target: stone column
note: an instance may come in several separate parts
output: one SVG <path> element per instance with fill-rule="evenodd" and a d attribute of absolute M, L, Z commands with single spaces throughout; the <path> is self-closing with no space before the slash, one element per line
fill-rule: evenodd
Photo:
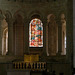
<path fill-rule="evenodd" d="M 67 25 L 66 25 L 66 37 L 67 37 L 66 42 L 67 43 L 66 53 L 67 52 L 66 58 L 67 57 L 67 62 L 70 63 L 71 66 L 70 65 L 71 69 L 70 69 L 70 75 L 72 74 L 73 71 L 72 69 L 73 67 L 75 68 L 75 45 L 73 45 L 74 39 L 73 39 L 74 35 L 73 35 L 73 30 L 75 30 L 75 29 L 73 29 L 74 27 L 73 27 L 73 23 L 75 20 L 73 21 L 74 15 L 73 15 L 73 0 L 69 0 L 67 1 L 67 20 L 66 20 L 66 23 Z M 75 11 L 75 10 L 74 11 Z M 74 33 L 75 34 L 75 33 Z M 73 60 L 74 59 L 74 60 Z M 74 63 L 74 64 L 73 64 Z"/>
<path fill-rule="evenodd" d="M 67 16 L 66 17 L 67 17 L 66 23 L 67 25 L 66 25 L 66 37 L 67 37 L 66 42 L 67 43 L 67 48 L 66 48 L 66 51 L 67 51 L 67 59 L 69 62 L 72 62 L 73 61 L 73 55 L 75 55 L 75 54 L 72 54 L 75 53 L 75 49 L 73 48 L 75 45 L 73 45 L 73 41 L 75 40 L 73 39 L 73 30 L 75 30 L 75 29 L 73 29 L 74 27 L 73 27 L 73 18 L 74 18 L 73 12 L 75 12 L 75 10 L 73 11 L 73 0 L 71 1 L 71 0 L 69 0 L 67 1 Z M 74 53 L 73 50 L 74 50 Z M 75 60 L 75 58 L 74 59 Z M 74 2 L 75 3 L 75 2 Z M 74 33 L 75 34 L 75 33 Z M 73 53 L 72 52 L 73 52 Z M 74 57 L 75 57 L 75 56 Z"/>
<path fill-rule="evenodd" d="M 61 55 L 62 49 L 62 27 L 61 18 L 59 22 L 58 20 L 58 51 L 57 55 Z"/>
<path fill-rule="evenodd" d="M 29 23 L 30 23 L 29 19 L 25 19 L 24 26 L 24 54 L 29 54 L 30 53 L 29 48 Z"/>
<path fill-rule="evenodd" d="M 4 17 L 0 12 L 0 55 L 2 55 L 2 21 L 4 18 Z"/>
<path fill-rule="evenodd" d="M 48 47 L 48 24 L 47 22 L 46 29 L 46 48 L 47 56 L 49 56 Z"/>
<path fill-rule="evenodd" d="M 73 46 L 74 44 L 73 48 L 74 46 L 73 51 L 73 68 L 75 68 L 75 0 L 73 0 Z"/>
<path fill-rule="evenodd" d="M 1 18 L 0 20 L 0 56 L 2 53 L 2 30 L 1 27 L 2 29 L 1 24 Z"/>
<path fill-rule="evenodd" d="M 12 55 L 13 53 L 13 29 L 12 18 L 8 23 L 7 21 L 8 25 L 8 55 Z"/>
<path fill-rule="evenodd" d="M 43 52 L 45 56 L 47 55 L 46 46 L 46 30 L 47 20 L 45 19 L 41 20 L 43 21 Z"/>
<path fill-rule="evenodd" d="M 66 25 L 66 37 L 67 37 L 66 42 L 67 43 L 67 48 L 66 48 L 67 55 L 66 56 L 67 56 L 67 61 L 72 63 L 73 60 L 73 53 L 75 53 L 75 51 L 73 52 L 73 50 L 75 50 L 74 48 L 73 48 L 75 45 L 73 46 L 73 28 L 75 28 L 73 27 L 73 18 L 75 18 L 73 17 L 73 0 L 71 1 L 71 0 L 69 0 L 67 1 L 67 16 L 66 17 L 67 17 L 66 22 L 67 25 Z M 75 57 L 74 60 L 75 60 Z M 74 33 L 75 34 L 75 33 Z M 72 52 L 73 52 L 73 53 Z M 75 54 L 74 55 L 75 55 Z"/>

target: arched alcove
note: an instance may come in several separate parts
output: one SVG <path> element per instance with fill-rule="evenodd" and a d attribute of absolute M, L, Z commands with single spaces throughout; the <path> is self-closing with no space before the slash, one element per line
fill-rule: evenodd
<path fill-rule="evenodd" d="M 55 56 L 58 51 L 58 27 L 56 23 L 54 14 L 49 14 L 47 18 L 47 25 L 46 30 L 47 36 L 46 34 L 47 38 L 46 36 L 47 40 L 46 38 L 47 42 L 47 46 L 48 44 L 47 49 L 47 54 L 48 56 L 51 55 L 53 56 L 54 54 Z"/>
<path fill-rule="evenodd" d="M 8 52 L 8 24 L 6 20 L 6 16 L 2 21 L 1 26 L 2 24 L 2 55 L 6 55 Z"/>
<path fill-rule="evenodd" d="M 8 51 L 7 55 L 13 54 L 12 53 L 12 48 L 13 50 L 12 45 L 12 40 L 13 42 L 12 35 L 13 35 L 12 32 L 12 15 L 10 11 L 9 10 L 5 10 L 4 14 L 5 18 L 6 21 L 8 25 L 7 24 L 8 34 Z M 10 43 L 11 43 L 11 44 L 10 45 Z"/>
<path fill-rule="evenodd" d="M 5 27 L 3 31 L 2 44 L 2 55 L 6 55 L 8 52 L 8 27 L 6 29 Z"/>
<path fill-rule="evenodd" d="M 65 55 L 66 55 L 66 37 L 67 39 L 66 34 L 66 22 L 65 15 L 63 14 L 61 14 L 61 18 L 62 28 L 62 53 L 60 54 Z"/>
<path fill-rule="evenodd" d="M 30 54 L 39 54 L 40 55 L 42 54 L 42 51 L 43 51 L 43 43 L 44 43 L 43 37 L 44 38 L 43 30 L 44 28 L 43 28 L 43 19 L 42 19 L 42 15 L 41 14 L 39 14 L 40 12 L 35 11 L 35 12 L 32 13 L 31 11 L 30 16 L 29 16 L 29 19 L 27 24 L 27 26 L 24 27 L 27 27 L 28 29 L 27 31 L 28 31 L 28 36 L 29 37 L 27 42 L 28 42 L 28 50 Z M 30 41 L 35 41 L 35 43 L 37 46 L 34 46 L 34 47 L 30 46 Z M 31 34 L 32 35 L 32 32 L 33 32 L 33 36 L 36 36 L 34 38 L 32 38 Z M 30 40 L 30 38 L 34 39 L 34 40 Z M 29 29 L 33 29 L 33 31 Z M 34 27 L 34 26 L 36 26 Z M 34 35 L 34 34 L 36 34 Z M 37 44 L 37 43 L 39 43 Z M 41 15 L 41 16 L 40 15 Z M 35 22 L 34 22 L 35 21 Z M 33 27 L 33 28 L 32 28 Z M 42 29 L 42 30 L 41 30 Z M 27 33 L 26 34 L 27 34 Z M 29 35 L 30 35 L 30 36 Z M 30 36 L 31 36 L 31 37 Z M 38 41 L 38 42 L 37 41 Z"/>
<path fill-rule="evenodd" d="M 0 25 L 1 23 L 0 27 L 1 39 L 0 37 L 1 42 L 0 46 L 1 44 L 1 46 L 0 50 L 1 48 L 1 55 L 6 55 L 8 51 L 8 24 L 6 20 L 7 17 L 6 17 L 4 13 L 0 10 L 0 17 L 1 21 Z"/>
<path fill-rule="evenodd" d="M 23 49 L 24 45 L 23 42 L 24 44 L 24 28 L 23 17 L 18 13 L 15 15 L 14 16 L 13 29 L 13 45 L 14 49 L 13 47 L 14 51 L 14 54 L 17 55 L 21 55 L 22 56 L 24 51 L 24 47 Z"/>

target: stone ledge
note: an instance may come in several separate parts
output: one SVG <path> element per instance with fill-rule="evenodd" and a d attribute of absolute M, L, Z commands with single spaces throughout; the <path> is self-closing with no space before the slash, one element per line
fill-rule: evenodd
<path fill-rule="evenodd" d="M 7 63 L 17 60 L 15 61 L 19 60 L 23 60 L 23 56 L 18 56 L 6 55 L 5 56 L 1 55 L 0 56 L 0 63 Z"/>

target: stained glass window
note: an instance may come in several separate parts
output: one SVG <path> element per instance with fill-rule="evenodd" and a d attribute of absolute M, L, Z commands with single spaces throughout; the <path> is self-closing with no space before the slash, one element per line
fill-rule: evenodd
<path fill-rule="evenodd" d="M 40 19 L 34 18 L 36 19 L 32 19 L 29 25 L 29 47 L 43 47 L 43 24 Z"/>

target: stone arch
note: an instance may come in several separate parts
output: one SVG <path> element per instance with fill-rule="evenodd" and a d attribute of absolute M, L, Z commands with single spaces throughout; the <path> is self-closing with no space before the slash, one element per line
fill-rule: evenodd
<path fill-rule="evenodd" d="M 28 37 L 28 39 L 25 37 L 25 39 L 27 39 L 27 41 L 28 43 L 27 43 L 27 46 L 25 46 L 26 50 L 28 48 L 28 51 L 27 52 L 25 51 L 25 53 L 30 53 L 30 54 L 39 54 L 40 55 L 42 52 L 43 51 L 44 47 L 39 47 L 39 49 L 35 47 L 34 49 L 29 47 L 29 24 L 30 24 L 30 22 L 32 19 L 37 18 L 37 19 L 40 19 L 44 25 L 44 23 L 43 23 L 43 16 L 42 13 L 40 11 L 34 10 L 29 12 L 27 15 L 27 21 L 26 21 L 26 25 L 25 28 L 27 28 L 27 30 L 25 31 L 25 36 L 27 36 Z M 26 33 L 26 32 L 28 32 Z M 44 29 L 44 28 L 43 28 Z M 44 33 L 44 32 L 43 33 Z M 26 43 L 25 44 L 26 44 Z"/>
<path fill-rule="evenodd" d="M 20 25 L 22 22 L 23 24 L 23 17 L 19 14 L 17 13 L 14 17 L 14 23 L 17 23 L 15 24 Z"/>
<path fill-rule="evenodd" d="M 11 17 L 12 19 L 12 15 L 10 11 L 6 10 L 5 12 L 5 16 L 10 19 Z"/>
<path fill-rule="evenodd" d="M 53 14 L 49 14 L 47 17 L 47 22 L 53 22 L 55 19 L 55 15 Z"/>
<path fill-rule="evenodd" d="M 1 28 L 0 26 L 1 30 L 0 28 L 1 32 L 1 37 L 2 35 L 1 41 L 2 39 L 1 46 L 2 46 L 1 49 L 2 54 L 1 52 L 2 55 L 6 55 L 8 51 L 8 22 L 7 24 L 5 13 L 1 13 L 3 12 L 0 10 L 0 14 L 1 24 Z M 7 42 L 7 43 L 6 44 L 6 42 Z"/>
<path fill-rule="evenodd" d="M 20 17 L 22 22 L 25 23 L 23 22 L 27 21 L 27 15 L 24 9 L 24 8 L 17 10 L 13 15 L 13 24 L 17 18 L 18 17 Z"/>
<path fill-rule="evenodd" d="M 11 26 L 12 15 L 10 11 L 6 10 L 4 14 L 4 18 L 8 24 L 8 28 L 10 23 Z"/>
<path fill-rule="evenodd" d="M 47 17 L 47 28 L 46 26 L 47 34 L 49 35 L 46 35 L 48 39 L 47 40 L 48 43 L 47 44 L 48 46 L 47 47 L 48 55 L 56 55 L 58 49 L 57 45 L 58 47 L 58 27 L 55 20 L 55 15 L 53 14 L 49 14 Z"/>
<path fill-rule="evenodd" d="M 12 18 L 12 15 L 11 14 L 7 9 L 4 14 L 3 13 L 4 18 L 2 22 L 2 36 L 3 34 L 2 41 L 2 55 L 6 55 L 8 51 L 8 32 L 10 25 L 9 27 L 9 23 L 12 23 L 10 22 Z M 7 43 L 6 44 L 6 42 L 7 42 Z"/>
<path fill-rule="evenodd" d="M 2 55 L 6 55 L 8 51 L 8 23 L 7 23 L 5 14 L 3 14 L 4 17 L 1 23 L 2 27 Z"/>
<path fill-rule="evenodd" d="M 0 21 L 4 19 L 5 17 L 2 10 L 0 10 Z"/>
<path fill-rule="evenodd" d="M 18 10 L 13 14 L 13 18 L 15 18 L 15 16 L 19 14 L 23 19 L 28 17 L 27 16 L 27 15 L 24 9 L 25 8 L 23 8 Z"/>
<path fill-rule="evenodd" d="M 43 13 L 42 13 L 39 11 L 35 10 L 33 11 L 28 14 L 28 18 L 30 19 L 34 16 L 38 15 L 40 19 L 43 19 L 43 15 L 44 17 Z"/>

